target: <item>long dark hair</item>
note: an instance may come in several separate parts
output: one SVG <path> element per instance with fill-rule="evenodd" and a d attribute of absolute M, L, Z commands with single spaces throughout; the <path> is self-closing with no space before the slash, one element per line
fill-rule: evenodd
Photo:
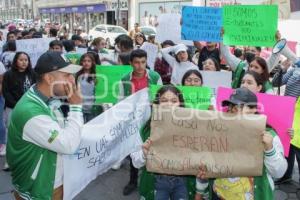
<path fill-rule="evenodd" d="M 136 34 L 134 39 L 135 45 L 141 45 L 145 42 L 147 41 L 145 35 L 142 33 L 140 32 Z M 137 41 L 137 37 L 141 37 L 143 39 L 143 43 L 142 44 L 138 44 Z"/>
<path fill-rule="evenodd" d="M 93 55 L 89 53 L 86 53 L 82 55 L 80 59 L 80 63 L 81 67 L 83 64 L 83 60 L 86 58 L 90 58 L 92 62 L 92 66 L 90 70 L 90 75 L 87 80 L 90 84 L 93 81 L 95 81 L 96 75 L 96 63 Z M 76 82 L 77 82 L 79 77 L 84 73 L 84 69 L 81 69 L 78 73 L 77 71 L 76 78 Z"/>
<path fill-rule="evenodd" d="M 194 74 L 199 78 L 200 78 L 202 86 L 203 84 L 203 78 L 200 72 L 198 71 L 200 70 L 188 70 L 184 75 L 182 79 L 182 85 L 186 85 L 184 84 L 186 79 L 191 75 Z"/>
<path fill-rule="evenodd" d="M 262 87 L 261 91 L 259 92 L 263 93 L 265 92 L 264 83 L 264 81 L 261 75 L 254 71 L 247 71 L 244 75 L 244 76 L 248 74 L 252 76 L 259 87 L 260 84 Z"/>
<path fill-rule="evenodd" d="M 255 61 L 257 62 L 260 67 L 261 65 L 261 67 L 263 71 L 263 73 L 259 76 L 261 76 L 264 82 L 269 81 L 269 72 L 267 63 L 265 59 L 261 57 L 255 57 L 253 61 L 251 62 Z"/>
<path fill-rule="evenodd" d="M 161 87 L 157 92 L 155 98 L 153 102 L 153 104 L 160 104 L 160 97 L 165 93 L 169 91 L 171 92 L 179 98 L 180 106 L 180 107 L 184 107 L 184 100 L 183 96 L 181 92 L 178 88 L 173 85 L 165 85 Z"/>
<path fill-rule="evenodd" d="M 188 58 L 187 61 L 192 62 L 192 58 L 190 50 L 186 50 L 187 54 L 188 54 Z M 177 62 L 180 63 L 180 62 L 176 54 L 174 55 Z"/>
<path fill-rule="evenodd" d="M 221 69 L 221 65 L 220 64 L 215 57 L 209 56 L 211 57 L 208 57 L 205 61 L 209 60 L 208 59 L 212 60 L 213 64 L 214 63 L 216 70 L 216 71 L 220 71 Z"/>
<path fill-rule="evenodd" d="M 180 102 L 180 106 L 178 107 L 185 107 L 184 104 L 184 100 L 183 96 L 181 92 L 178 88 L 173 85 L 169 84 L 171 85 L 165 85 L 160 88 L 157 92 L 155 96 L 155 99 L 153 100 L 153 104 L 157 104 L 156 105 L 160 104 L 160 97 L 165 93 L 169 91 L 173 93 L 174 95 L 178 96 Z M 149 119 L 145 125 L 142 130 L 144 133 L 149 131 L 150 129 L 151 119 Z"/>
<path fill-rule="evenodd" d="M 27 56 L 28 61 L 28 65 L 25 71 L 25 73 L 29 73 L 33 72 L 32 67 L 31 61 L 29 55 L 25 52 L 17 52 L 15 55 L 13 60 L 11 69 L 17 71 L 18 71 L 17 61 L 22 54 Z"/>

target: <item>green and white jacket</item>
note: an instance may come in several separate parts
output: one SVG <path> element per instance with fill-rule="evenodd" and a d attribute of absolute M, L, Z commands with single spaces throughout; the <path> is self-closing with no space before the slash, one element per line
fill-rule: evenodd
<path fill-rule="evenodd" d="M 220 47 L 221 55 L 225 58 L 227 63 L 231 68 L 233 72 L 233 75 L 232 88 L 239 88 L 241 84 L 242 79 L 246 71 L 248 71 L 249 64 L 245 61 L 241 60 L 241 59 L 234 56 L 230 51 L 229 47 L 224 45 L 223 43 L 220 43 Z M 270 72 L 273 68 L 275 66 L 278 64 L 280 55 L 279 54 L 275 54 L 274 53 L 266 60 L 268 68 Z M 271 83 L 267 81 L 264 85 L 265 93 L 270 94 L 274 94 L 274 91 Z"/>
<path fill-rule="evenodd" d="M 8 131 L 7 160 L 11 170 L 12 182 L 16 190 L 23 199 L 52 200 L 53 190 L 63 184 L 63 171 L 62 154 L 73 154 L 77 149 L 80 143 L 81 137 L 81 128 L 83 124 L 82 105 L 71 105 L 69 115 L 66 121 L 58 116 L 60 112 L 55 108 L 50 107 L 52 101 L 40 93 L 34 85 L 27 93 L 25 93 L 16 106 L 12 113 L 11 120 Z"/>

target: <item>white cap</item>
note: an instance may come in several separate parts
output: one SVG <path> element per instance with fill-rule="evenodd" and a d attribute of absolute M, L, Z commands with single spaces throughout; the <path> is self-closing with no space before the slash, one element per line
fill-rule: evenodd
<path fill-rule="evenodd" d="M 187 51 L 188 47 L 187 49 L 186 45 L 182 44 L 179 44 L 175 46 L 175 51 L 174 51 L 176 55 L 180 52 L 185 51 Z"/>

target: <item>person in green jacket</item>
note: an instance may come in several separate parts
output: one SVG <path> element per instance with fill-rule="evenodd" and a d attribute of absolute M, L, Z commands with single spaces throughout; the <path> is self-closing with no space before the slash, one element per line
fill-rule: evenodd
<path fill-rule="evenodd" d="M 172 175 L 158 174 L 152 173 L 147 171 L 146 167 L 143 167 L 140 177 L 139 184 L 139 191 L 141 199 L 148 200 L 165 200 L 169 199 L 174 200 L 190 200 L 194 199 L 195 191 L 195 176 L 178 176 Z M 172 85 L 165 85 L 159 89 L 156 95 L 155 99 L 153 103 L 163 105 L 177 106 L 184 107 L 184 100 L 182 95 L 179 89 Z M 145 142 L 143 146 L 144 158 L 144 162 L 149 149 L 151 144 L 150 135 L 150 120 L 142 130 L 141 133 L 142 140 Z"/>
<path fill-rule="evenodd" d="M 16 105 L 12 113 L 8 131 L 7 157 L 7 161 L 11 169 L 12 183 L 14 187 L 14 195 L 16 199 L 35 200 L 63 200 L 63 154 L 72 154 L 76 152 L 81 140 L 81 129 L 83 125 L 82 106 L 82 100 L 79 91 L 76 87 L 73 75 L 81 69 L 81 66 L 74 65 L 66 61 L 63 57 L 60 52 L 53 52 L 49 51 L 40 56 L 34 69 L 38 76 L 36 85 L 33 85 L 22 97 Z M 67 96 L 71 108 L 66 121 L 59 109 L 60 102 L 53 97 L 64 97 Z"/>
<path fill-rule="evenodd" d="M 245 51 L 244 54 L 245 60 L 241 60 L 241 59 L 234 56 L 230 51 L 229 46 L 224 45 L 221 41 L 220 45 L 220 49 L 222 57 L 226 60 L 227 64 L 233 72 L 232 88 L 239 88 L 241 84 L 241 81 L 246 71 L 255 71 L 260 74 L 261 74 L 265 81 L 264 85 L 266 93 L 274 94 L 272 87 L 272 85 L 269 80 L 269 76 L 266 76 L 272 69 L 274 67 L 278 64 L 280 56 L 280 54 L 278 54 L 272 53 L 270 57 L 266 60 L 263 58 L 257 55 L 257 52 L 250 51 L 252 50 L 250 49 Z M 281 36 L 279 32 L 276 32 L 275 38 L 277 42 L 278 41 L 280 40 Z M 224 34 L 224 30 L 222 30 L 222 35 Z"/>
<path fill-rule="evenodd" d="M 157 85 L 162 85 L 162 81 L 160 76 L 157 72 L 147 69 L 147 54 L 144 50 L 138 49 L 132 51 L 130 55 L 130 63 L 133 69 L 133 71 L 125 75 L 121 80 L 119 91 L 119 101 L 143 89 L 148 87 L 152 84 Z M 131 160 L 130 162 L 130 179 L 128 184 L 124 187 L 123 194 L 125 196 L 130 194 L 137 188 L 138 176 L 138 170 L 133 165 Z M 114 169 L 118 169 L 121 163 L 114 165 Z"/>
<path fill-rule="evenodd" d="M 73 64 L 80 65 L 80 62 L 81 54 L 77 53 L 76 50 L 75 46 L 75 42 L 71 40 L 67 40 L 63 42 L 64 47 L 67 53 L 65 54 L 66 58 L 68 58 L 71 62 Z"/>
<path fill-rule="evenodd" d="M 287 162 L 284 157 L 283 152 L 283 147 L 277 134 L 271 127 L 267 126 L 266 130 L 262 134 L 262 142 L 264 145 L 264 152 L 263 175 L 255 177 L 241 177 L 217 178 L 213 180 L 205 181 L 206 171 L 206 167 L 201 165 L 198 176 L 197 189 L 197 194 L 202 196 L 198 199 L 208 198 L 208 199 L 233 200 L 274 200 L 274 183 L 273 178 L 281 178 L 284 174 L 287 168 Z M 239 88 L 231 95 L 230 99 L 222 102 L 223 107 L 228 107 L 228 112 L 236 115 L 249 114 L 257 114 L 257 105 L 258 103 L 256 95 L 246 88 Z"/>

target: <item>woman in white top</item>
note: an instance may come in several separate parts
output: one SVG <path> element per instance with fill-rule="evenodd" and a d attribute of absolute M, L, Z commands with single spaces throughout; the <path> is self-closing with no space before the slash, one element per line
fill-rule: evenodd
<path fill-rule="evenodd" d="M 191 62 L 191 59 L 187 51 L 187 47 L 183 44 L 178 44 L 178 45 L 170 47 L 165 48 L 161 50 L 163 58 L 167 61 L 172 68 L 171 83 L 175 85 L 177 85 L 181 84 L 182 78 L 186 71 L 193 69 L 198 70 L 198 66 Z M 173 52 L 175 53 L 175 57 L 174 57 L 168 53 Z"/>

